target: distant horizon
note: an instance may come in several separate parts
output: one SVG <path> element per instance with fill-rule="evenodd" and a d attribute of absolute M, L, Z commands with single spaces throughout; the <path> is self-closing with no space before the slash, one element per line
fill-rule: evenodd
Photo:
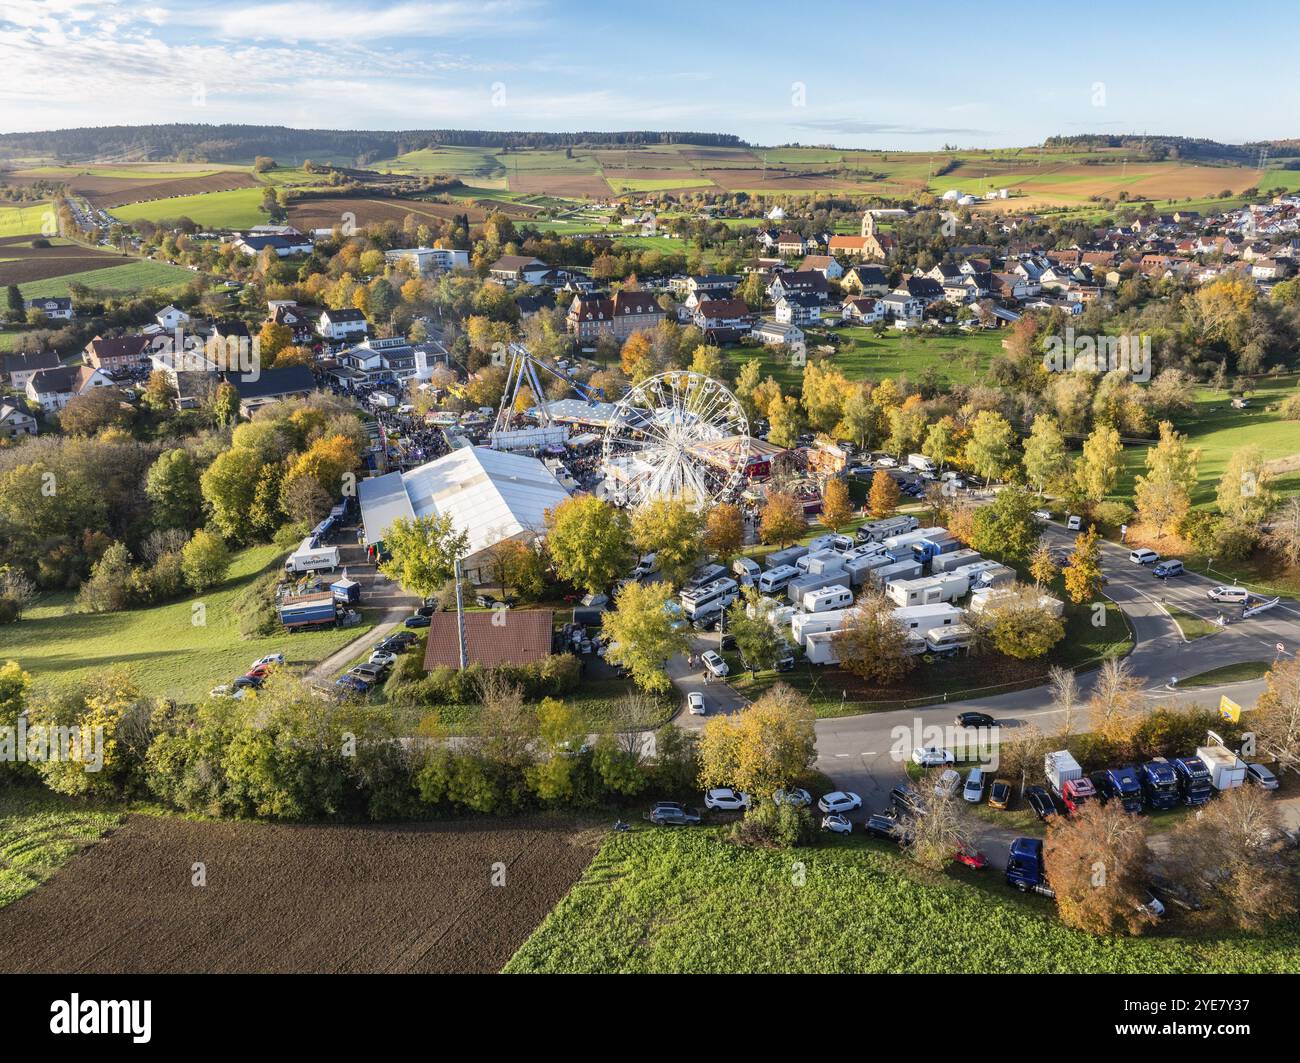
<path fill-rule="evenodd" d="M 594 137 L 624 135 L 632 133 L 677 134 L 677 143 L 694 143 L 686 138 L 691 135 L 736 137 L 740 142 L 737 146 L 757 150 L 768 150 L 792 147 L 853 152 L 928 153 L 1014 150 L 1043 147 L 1050 137 L 1072 138 L 1104 137 L 1202 141 L 1238 148 L 1249 144 L 1300 141 L 1300 134 L 1267 136 L 1245 140 L 1227 140 L 1166 131 L 1082 131 L 1074 133 L 1049 133 L 1037 140 L 999 145 L 965 143 L 931 148 L 912 146 L 901 147 L 878 145 L 855 146 L 831 141 L 792 141 L 765 143 L 748 140 L 739 134 L 723 129 L 616 128 L 600 129 L 561 128 L 529 129 L 470 126 L 298 126 L 282 123 L 232 121 L 226 122 L 110 122 L 31 129 L 0 129 L 0 136 L 35 136 L 85 130 L 164 128 L 179 125 L 218 128 L 237 127 L 292 130 L 296 132 L 417 134 L 437 131 L 513 135 L 574 136 L 591 133 Z M 449 141 L 445 146 L 464 146 Z"/>
<path fill-rule="evenodd" d="M 1230 66 L 1213 70 L 1204 26 L 1222 13 L 1204 1 L 1151 0 L 1139 13 L 1115 0 L 1097 0 L 1085 17 L 1041 11 L 1025 17 L 973 17 L 963 5 L 943 1 L 921 11 L 827 1 L 792 18 L 787 4 L 753 0 L 742 8 L 660 0 L 652 14 L 565 0 L 226 0 L 6 0 L 0 11 L 0 108 L 12 133 L 191 122 L 279 125 L 300 129 L 396 131 L 438 127 L 533 131 L 561 129 L 733 130 L 752 145 L 829 145 L 839 150 L 934 151 L 951 142 L 972 151 L 1021 147 L 1076 130 L 1147 132 L 1180 128 L 1189 138 L 1239 144 L 1286 137 L 1286 118 L 1300 114 L 1300 83 L 1267 73 L 1300 45 L 1300 26 L 1283 0 L 1260 0 L 1248 13 L 1252 31 L 1271 51 L 1253 62 L 1268 83 L 1267 96 Z"/>

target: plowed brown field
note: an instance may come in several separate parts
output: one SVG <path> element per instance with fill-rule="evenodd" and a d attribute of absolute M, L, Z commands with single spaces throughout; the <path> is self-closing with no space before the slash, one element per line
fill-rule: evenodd
<path fill-rule="evenodd" d="M 0 239 L 0 286 L 37 281 L 122 264 L 133 261 L 129 256 L 93 249 L 78 245 L 58 245 L 47 248 L 30 248 L 31 235 Z"/>
<path fill-rule="evenodd" d="M 467 214 L 471 223 L 483 222 L 487 215 L 483 209 L 469 205 L 447 204 L 392 198 L 339 197 L 335 198 L 307 198 L 291 201 L 289 208 L 289 222 L 302 229 L 330 228 L 341 223 L 344 212 L 352 213 L 358 226 L 377 224 L 388 221 L 401 225 L 408 214 L 414 215 L 417 222 L 434 219 L 449 220 L 460 214 Z"/>
<path fill-rule="evenodd" d="M 497 972 L 588 866 L 601 832 L 580 821 L 546 816 L 391 826 L 295 826 L 245 822 L 203 822 L 135 815 L 29 895 L 0 911 L 0 971 L 115 973 L 264 972 L 268 973 Z M 191 884 L 195 862 L 206 865 L 206 885 Z M 494 865 L 504 865 L 504 885 L 492 885 Z"/>

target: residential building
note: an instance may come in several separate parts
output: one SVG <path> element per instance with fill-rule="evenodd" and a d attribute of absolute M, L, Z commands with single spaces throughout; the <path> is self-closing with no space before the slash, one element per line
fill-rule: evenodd
<path fill-rule="evenodd" d="M 879 299 L 874 298 L 857 296 L 845 299 L 841 305 L 841 315 L 843 320 L 864 324 L 869 324 L 882 320 L 884 316 L 884 309 Z"/>
<path fill-rule="evenodd" d="M 778 323 L 804 326 L 820 321 L 821 301 L 814 295 L 795 292 L 782 297 L 776 304 L 774 317 Z"/>
<path fill-rule="evenodd" d="M 74 315 L 71 297 L 47 297 L 27 300 L 25 305 L 28 310 L 39 310 L 48 321 L 71 321 Z"/>
<path fill-rule="evenodd" d="M 875 297 L 882 297 L 889 292 L 888 279 L 882 267 L 871 265 L 856 265 L 846 271 L 841 281 L 841 286 L 844 290 L 855 292 L 860 295 Z"/>
<path fill-rule="evenodd" d="M 311 315 L 292 301 L 274 301 L 269 303 L 270 313 L 267 320 L 271 323 L 286 327 L 290 330 L 293 344 L 300 346 L 312 344 L 316 337 L 315 326 Z"/>
<path fill-rule="evenodd" d="M 384 252 L 386 261 L 395 266 L 406 265 L 416 274 L 427 275 L 459 269 L 468 269 L 470 265 L 469 252 L 464 250 L 421 247 L 397 249 Z"/>
<path fill-rule="evenodd" d="M 815 271 L 820 273 L 828 280 L 838 280 L 844 276 L 844 269 L 832 255 L 809 255 L 804 258 L 799 267 L 801 271 Z"/>
<path fill-rule="evenodd" d="M 272 249 L 279 258 L 310 254 L 313 248 L 311 240 L 301 235 L 251 234 L 235 239 L 235 245 L 242 253 L 254 258 L 268 248 Z"/>
<path fill-rule="evenodd" d="M 351 308 L 327 309 L 322 313 L 317 327 L 322 336 L 333 341 L 350 341 L 368 335 L 368 322 L 364 314 L 359 310 Z"/>
<path fill-rule="evenodd" d="M 192 317 L 186 312 L 170 304 L 154 314 L 154 319 L 161 328 L 170 332 L 189 324 Z"/>
<path fill-rule="evenodd" d="M 768 286 L 767 292 L 775 305 L 782 298 L 795 293 L 815 295 L 823 303 L 829 296 L 829 286 L 825 277 L 816 270 L 783 272 L 776 274 Z"/>
<path fill-rule="evenodd" d="M 692 318 L 693 323 L 704 332 L 711 343 L 735 342 L 743 335 L 749 332 L 752 315 L 746 303 L 740 298 L 722 298 L 701 301 L 696 305 Z"/>
<path fill-rule="evenodd" d="M 26 410 L 9 403 L 0 403 L 0 438 L 14 440 L 24 436 L 37 434 L 37 422 Z"/>
<path fill-rule="evenodd" d="M 293 366 L 277 369 L 273 368 L 261 371 L 257 376 L 235 372 L 225 372 L 223 378 L 234 387 L 238 394 L 241 415 L 248 418 L 261 407 L 286 398 L 308 395 L 317 389 L 315 378 L 310 368 L 306 366 Z"/>
<path fill-rule="evenodd" d="M 766 320 L 755 325 L 750 334 L 759 342 L 767 346 L 776 346 L 780 345 L 795 346 L 803 343 L 805 339 L 805 333 L 798 327 L 792 324 Z"/>
<path fill-rule="evenodd" d="M 6 354 L 0 354 L 0 378 L 16 391 L 24 390 L 32 375 L 41 370 L 57 368 L 61 363 L 55 351 L 40 351 L 38 352 L 17 352 Z"/>
<path fill-rule="evenodd" d="M 38 404 L 48 412 L 56 412 L 64 408 L 70 400 L 95 388 L 113 386 L 113 381 L 101 368 L 90 366 L 60 366 L 56 368 L 41 370 L 32 375 L 26 385 L 25 391 L 29 399 Z"/>
<path fill-rule="evenodd" d="M 497 282 L 509 285 L 520 284 L 533 284 L 540 283 L 543 276 L 551 268 L 535 257 L 515 255 L 503 255 L 489 267 L 489 277 Z"/>
<path fill-rule="evenodd" d="M 569 331 L 581 342 L 593 342 L 603 335 L 609 335 L 621 342 L 634 332 L 653 328 L 666 319 L 666 313 L 659 305 L 653 293 L 641 291 L 619 290 L 612 297 L 602 294 L 576 296 L 570 305 L 566 321 Z"/>
<path fill-rule="evenodd" d="M 115 337 L 96 336 L 84 347 L 84 353 L 87 364 L 110 373 L 139 366 L 148 361 L 150 338 L 144 335 L 138 334 Z"/>

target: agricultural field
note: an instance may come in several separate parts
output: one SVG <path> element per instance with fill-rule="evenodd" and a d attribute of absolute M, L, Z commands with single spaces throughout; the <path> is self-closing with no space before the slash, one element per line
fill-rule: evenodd
<path fill-rule="evenodd" d="M 0 969 L 6 972 L 183 973 L 491 973 L 499 970 L 584 872 L 601 836 L 585 820 L 556 816 L 357 827 L 197 821 L 161 815 L 134 815 L 38 889 L 0 910 Z M 190 868 L 199 853 L 208 871 L 207 888 L 191 886 Z M 66 924 L 69 910 L 78 912 L 77 934 L 51 933 L 51 927 Z M 15 831 L 9 820 L 0 816 L 0 845 Z M 491 882 L 494 864 L 505 864 L 503 886 Z M 100 824 L 93 822 L 81 830 L 83 838 Z"/>
<path fill-rule="evenodd" d="M 1300 972 L 1300 921 L 1292 919 L 1263 937 L 1232 933 L 1200 936 L 1181 931 L 1176 918 L 1163 933 L 1135 939 L 1097 937 L 1065 928 L 1057 921 L 1051 901 L 1010 891 L 993 868 L 978 872 L 962 868 L 939 874 L 921 873 L 887 844 L 856 835 L 795 852 L 743 848 L 725 843 L 722 828 L 647 828 L 609 836 L 591 866 L 552 914 L 506 965 L 506 972 L 572 973 L 649 972 L 916 973 L 1070 973 Z M 795 858 L 803 865 L 803 877 L 790 873 Z"/>
<path fill-rule="evenodd" d="M 370 610 L 362 610 L 363 621 L 352 628 L 247 639 L 240 637 L 238 599 L 260 574 L 274 570 L 285 552 L 273 546 L 251 547 L 236 555 L 226 583 L 201 598 L 112 614 L 76 613 L 69 595 L 51 596 L 24 614 L 22 621 L 6 629 L 1 657 L 18 661 L 39 682 L 66 682 L 90 676 L 116 664 L 128 666 L 146 693 L 192 700 L 247 670 L 251 661 L 271 652 L 285 652 L 288 668 L 303 669 L 324 658 L 366 632 L 374 621 Z M 205 606 L 202 625 L 195 622 L 194 605 L 200 600 Z"/>
<path fill-rule="evenodd" d="M 156 290 L 175 293 L 184 289 L 195 277 L 194 273 L 184 268 L 148 259 L 139 259 L 128 256 L 105 255 L 103 266 L 19 284 L 24 298 L 38 298 L 70 295 L 73 284 L 83 285 L 96 295 L 103 297 L 128 296 Z M 7 263 L 0 262 L 0 278 L 5 277 Z"/>
<path fill-rule="evenodd" d="M 140 220 L 157 221 L 188 217 L 200 226 L 216 228 L 242 228 L 265 222 L 268 216 L 260 209 L 264 189 L 255 183 L 252 187 L 243 187 L 225 191 L 212 191 L 133 203 L 123 206 L 115 206 L 110 210 L 113 216 L 124 222 Z"/>
<path fill-rule="evenodd" d="M 59 237 L 46 238 L 51 247 L 33 247 L 33 240 L 38 238 L 28 235 L 0 237 L 0 285 L 36 283 L 76 273 L 98 270 L 131 261 L 129 257 L 109 250 L 87 247 Z M 44 292 L 37 292 L 32 294 L 55 294 Z"/>
<path fill-rule="evenodd" d="M 121 822 L 122 816 L 117 811 L 96 808 L 38 786 L 0 788 L 0 909 L 12 903 L 44 883 L 72 858 Z"/>
<path fill-rule="evenodd" d="M 47 201 L 32 203 L 26 203 L 10 205 L 0 205 L 0 238 L 39 235 L 46 226 L 52 205 Z"/>
<path fill-rule="evenodd" d="M 331 228 L 342 223 L 346 214 L 354 215 L 355 225 L 362 226 L 390 222 L 401 226 L 408 215 L 413 215 L 417 223 L 432 220 L 446 220 L 462 214 L 468 215 L 472 224 L 482 222 L 487 216 L 487 211 L 477 207 L 457 204 L 446 204 L 410 199 L 359 196 L 355 197 L 339 197 L 303 198 L 292 201 L 289 210 L 289 221 L 300 229 Z"/>

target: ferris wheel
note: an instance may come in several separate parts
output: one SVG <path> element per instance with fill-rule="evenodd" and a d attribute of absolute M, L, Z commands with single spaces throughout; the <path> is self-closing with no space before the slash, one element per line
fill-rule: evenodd
<path fill-rule="evenodd" d="M 698 509 L 728 498 L 742 480 L 749 455 L 748 421 L 738 400 L 723 384 L 705 375 L 687 371 L 669 371 L 636 384 L 618 403 L 604 434 L 602 456 L 607 476 L 619 481 L 618 495 L 634 506 L 661 499 L 682 498 Z"/>

